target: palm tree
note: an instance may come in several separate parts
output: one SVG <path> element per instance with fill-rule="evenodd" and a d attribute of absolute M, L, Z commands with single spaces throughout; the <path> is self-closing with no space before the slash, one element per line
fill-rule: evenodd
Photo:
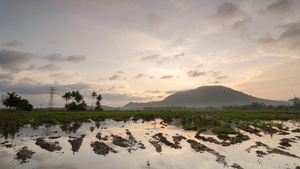
<path fill-rule="evenodd" d="M 74 96 L 73 96 L 76 102 L 79 103 L 83 100 L 83 96 L 78 92 L 80 91 L 76 91 Z"/>
<path fill-rule="evenodd" d="M 11 93 L 7 92 L 7 96 L 3 95 L 2 98 L 2 100 L 1 100 L 4 106 L 5 105 L 7 108 L 8 106 L 10 111 L 12 107 L 17 108 L 21 99 L 21 97 L 20 97 L 14 92 Z"/>
<path fill-rule="evenodd" d="M 64 92 L 66 93 L 62 96 L 63 100 L 66 100 L 66 108 L 69 103 L 69 101 L 71 98 L 71 93 L 69 92 Z"/>
<path fill-rule="evenodd" d="M 93 109 L 94 100 L 97 95 L 97 94 L 94 90 L 92 93 L 93 100 L 92 105 L 92 111 Z"/>
<path fill-rule="evenodd" d="M 97 108 L 96 106 L 95 110 L 103 110 L 101 107 L 100 100 L 101 102 L 102 98 L 101 94 L 99 94 L 96 99 L 97 100 L 96 102 Z"/>

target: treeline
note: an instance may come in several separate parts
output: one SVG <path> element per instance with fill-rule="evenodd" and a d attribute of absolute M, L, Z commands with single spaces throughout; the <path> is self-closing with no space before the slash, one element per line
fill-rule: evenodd
<path fill-rule="evenodd" d="M 65 93 L 62 97 L 62 99 L 66 101 L 65 107 L 66 109 L 71 111 L 74 110 L 86 110 L 87 104 L 85 102 L 84 97 L 78 92 L 80 91 L 74 91 L 70 92 L 65 92 Z M 96 98 L 96 106 L 95 110 L 103 110 L 101 105 L 100 102 L 102 100 L 102 96 L 99 94 L 98 96 L 95 90 L 92 94 L 93 99 L 92 106 L 91 110 L 94 110 L 93 106 L 95 98 Z"/>
<path fill-rule="evenodd" d="M 253 103 L 245 105 L 231 105 L 219 107 L 218 108 L 210 106 L 201 108 L 202 107 L 196 107 L 178 106 L 173 106 L 155 107 L 145 107 L 144 110 L 300 110 L 300 99 L 298 98 L 294 98 L 293 101 L 293 105 L 279 105 L 277 106 L 267 105 L 263 103 Z"/>
<path fill-rule="evenodd" d="M 2 102 L 4 106 L 9 107 L 9 110 L 21 110 L 30 111 L 34 108 L 33 107 L 28 101 L 29 100 L 23 99 L 14 92 L 10 93 L 8 92 L 7 94 L 2 96 L 2 98 L 1 102 Z"/>

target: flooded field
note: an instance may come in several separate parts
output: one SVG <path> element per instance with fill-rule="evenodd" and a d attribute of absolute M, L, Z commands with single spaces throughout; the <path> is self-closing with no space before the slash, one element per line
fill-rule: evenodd
<path fill-rule="evenodd" d="M 131 120 L 125 122 L 119 121 L 108 120 L 97 122 L 92 121 L 81 123 L 74 123 L 51 126 L 42 126 L 33 128 L 29 125 L 22 128 L 13 136 L 5 138 L 1 135 L 0 142 L 0 168 L 12 168 L 17 169 L 21 168 L 48 169 L 52 168 L 73 169 L 90 168 L 88 169 L 109 168 L 113 169 L 118 168 L 149 168 L 153 169 L 168 168 L 176 168 L 180 169 L 191 168 L 272 168 L 290 169 L 300 168 L 300 123 L 290 121 L 284 122 L 281 129 L 274 127 L 275 132 L 271 135 L 258 130 L 253 127 L 249 130 L 235 129 L 240 131 L 240 134 L 232 134 L 224 138 L 215 136 L 209 131 L 187 131 L 182 129 L 175 120 L 170 124 L 166 124 L 160 119 L 156 119 L 148 122 L 140 120 L 135 121 Z"/>

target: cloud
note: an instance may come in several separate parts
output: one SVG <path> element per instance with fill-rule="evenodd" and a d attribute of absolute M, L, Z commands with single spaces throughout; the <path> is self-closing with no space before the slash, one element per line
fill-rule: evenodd
<path fill-rule="evenodd" d="M 290 49 L 296 49 L 300 47 L 300 23 L 298 22 L 293 22 L 295 23 L 289 23 L 284 25 L 280 25 L 278 26 L 272 31 L 276 33 L 276 32 L 280 32 L 277 36 L 269 34 L 267 34 L 262 37 L 258 39 L 254 39 L 255 42 L 262 44 L 263 44 L 281 43 Z"/>
<path fill-rule="evenodd" d="M 0 80 L 6 80 L 10 81 L 14 79 L 14 78 L 11 73 L 8 73 L 4 74 L 0 74 Z"/>
<path fill-rule="evenodd" d="M 49 77 L 62 78 L 68 78 L 70 77 L 65 74 L 61 73 L 57 73 L 49 75 Z"/>
<path fill-rule="evenodd" d="M 148 23 L 148 27 L 151 29 L 152 29 L 164 23 L 165 21 L 165 19 L 155 15 L 152 14 L 147 16 Z"/>
<path fill-rule="evenodd" d="M 103 11 L 106 14 L 115 14 L 123 12 L 132 11 L 133 11 L 139 8 L 139 5 L 133 0 L 90 0 L 83 0 L 85 1 L 79 0 L 60 0 L 57 2 L 61 2 L 68 6 L 69 7 L 75 7 L 75 9 L 82 8 L 90 5 L 96 8 L 101 8 L 97 10 Z M 92 9 L 90 8 L 89 8 L 90 10 Z"/>
<path fill-rule="evenodd" d="M 114 80 L 126 80 L 126 78 L 122 78 L 117 74 L 115 75 L 114 75 L 110 77 L 109 76 L 109 80 L 113 81 Z"/>
<path fill-rule="evenodd" d="M 190 71 L 186 73 L 188 76 L 189 77 L 195 77 L 207 75 L 207 72 L 203 71 L 202 72 L 194 71 Z"/>
<path fill-rule="evenodd" d="M 167 62 L 174 61 L 178 59 L 183 56 L 184 56 L 184 53 L 180 53 L 182 54 L 179 54 L 171 56 L 165 57 L 161 60 L 157 62 L 157 64 L 161 64 Z"/>
<path fill-rule="evenodd" d="M 191 89 L 183 89 L 181 90 L 171 90 L 164 92 L 167 94 L 173 94 L 179 92 L 181 92 L 186 91 Z"/>
<path fill-rule="evenodd" d="M 169 79 L 173 78 L 173 75 L 167 75 L 160 77 L 160 79 Z"/>
<path fill-rule="evenodd" d="M 60 54 L 50 54 L 52 55 L 45 56 L 45 60 L 46 59 L 50 61 L 62 61 L 77 62 L 81 62 L 85 60 L 86 58 L 86 56 L 84 55 L 73 55 L 66 57 L 65 57 Z"/>
<path fill-rule="evenodd" d="M 202 64 L 200 64 L 195 67 L 197 68 L 201 68 L 205 65 Z"/>
<path fill-rule="evenodd" d="M 18 40 L 13 40 L 9 42 L 3 45 L 6 45 L 4 46 L 17 47 L 22 45 L 22 42 Z"/>
<path fill-rule="evenodd" d="M 21 70 L 20 66 L 24 63 L 28 62 L 35 57 L 36 57 L 36 55 L 32 53 L 28 53 L 16 51 L 10 50 L 1 50 L 0 53 L 0 66 L 1 68 L 10 70 L 14 72 L 18 72 Z"/>
<path fill-rule="evenodd" d="M 112 93 L 105 93 L 101 94 L 103 98 L 103 100 L 108 101 L 139 101 L 146 100 L 149 98 L 145 97 L 140 97 L 128 95 L 127 93 L 122 94 Z"/>
<path fill-rule="evenodd" d="M 140 79 L 148 76 L 146 75 L 141 73 L 137 75 L 133 78 L 136 79 Z"/>
<path fill-rule="evenodd" d="M 22 94 L 31 94 L 35 95 L 40 94 L 45 94 L 49 93 L 49 88 L 54 86 L 57 92 L 56 93 L 58 94 L 69 91 L 78 91 L 86 89 L 89 89 L 91 86 L 87 84 L 84 83 L 68 84 L 61 85 L 57 83 L 56 84 L 52 84 L 34 83 L 28 83 L 29 78 L 27 81 L 21 80 L 17 83 L 15 84 L 8 84 L 5 82 L 1 82 L 0 80 L 0 92 L 9 92 L 13 91 Z"/>
<path fill-rule="evenodd" d="M 145 93 L 153 93 L 151 94 L 161 93 L 161 92 L 157 90 L 153 91 L 148 91 L 150 90 L 143 92 Z"/>
<path fill-rule="evenodd" d="M 269 5 L 264 9 L 258 12 L 262 13 L 260 14 L 265 14 L 269 13 L 274 14 L 281 14 L 287 12 L 291 9 L 293 3 L 292 0 L 277 0 L 277 1 Z"/>
<path fill-rule="evenodd" d="M 252 17 L 240 9 L 236 4 L 229 2 L 227 2 L 223 1 L 222 3 L 218 5 L 216 10 L 215 13 L 207 17 L 207 19 L 208 19 L 219 24 L 224 25 L 222 26 L 231 25 L 232 30 L 233 29 L 241 29 L 244 31 L 246 31 L 245 24 L 251 21 L 252 19 Z"/>
<path fill-rule="evenodd" d="M 27 83 L 30 82 L 28 83 L 37 82 L 31 78 L 27 77 L 20 79 L 19 82 L 23 83 Z"/>
<path fill-rule="evenodd" d="M 142 61 L 151 60 L 155 59 L 159 57 L 159 54 L 154 54 L 156 55 L 151 55 L 144 57 L 140 59 Z"/>
<path fill-rule="evenodd" d="M 39 66 L 33 65 L 29 66 L 26 70 L 31 70 L 46 71 L 56 71 L 60 70 L 60 67 L 57 66 L 53 64 L 46 64 L 48 65 L 37 67 Z"/>

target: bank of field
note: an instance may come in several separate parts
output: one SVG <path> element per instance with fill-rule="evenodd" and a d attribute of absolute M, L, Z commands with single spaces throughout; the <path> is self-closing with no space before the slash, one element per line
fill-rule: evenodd
<path fill-rule="evenodd" d="M 204 130 L 211 129 L 215 134 L 223 133 L 227 134 L 237 132 L 232 126 L 237 126 L 244 129 L 248 129 L 259 128 L 267 132 L 272 130 L 273 127 L 283 128 L 280 121 L 294 120 L 292 121 L 300 121 L 300 111 L 292 111 L 294 110 L 286 111 L 263 111 L 235 110 L 231 111 L 213 110 L 189 111 L 172 111 L 168 110 L 154 111 L 33 111 L 29 112 L 23 111 L 12 111 L 2 110 L 0 113 L 0 130 L 3 135 L 14 134 L 21 127 L 28 124 L 32 126 L 49 125 L 47 126 L 80 122 L 87 122 L 88 120 L 99 121 L 103 121 L 108 119 L 112 119 L 118 121 L 137 120 L 141 119 L 145 121 L 155 120 L 155 119 L 159 118 L 163 119 L 164 123 L 170 123 L 174 122 L 181 125 L 186 130 Z"/>

